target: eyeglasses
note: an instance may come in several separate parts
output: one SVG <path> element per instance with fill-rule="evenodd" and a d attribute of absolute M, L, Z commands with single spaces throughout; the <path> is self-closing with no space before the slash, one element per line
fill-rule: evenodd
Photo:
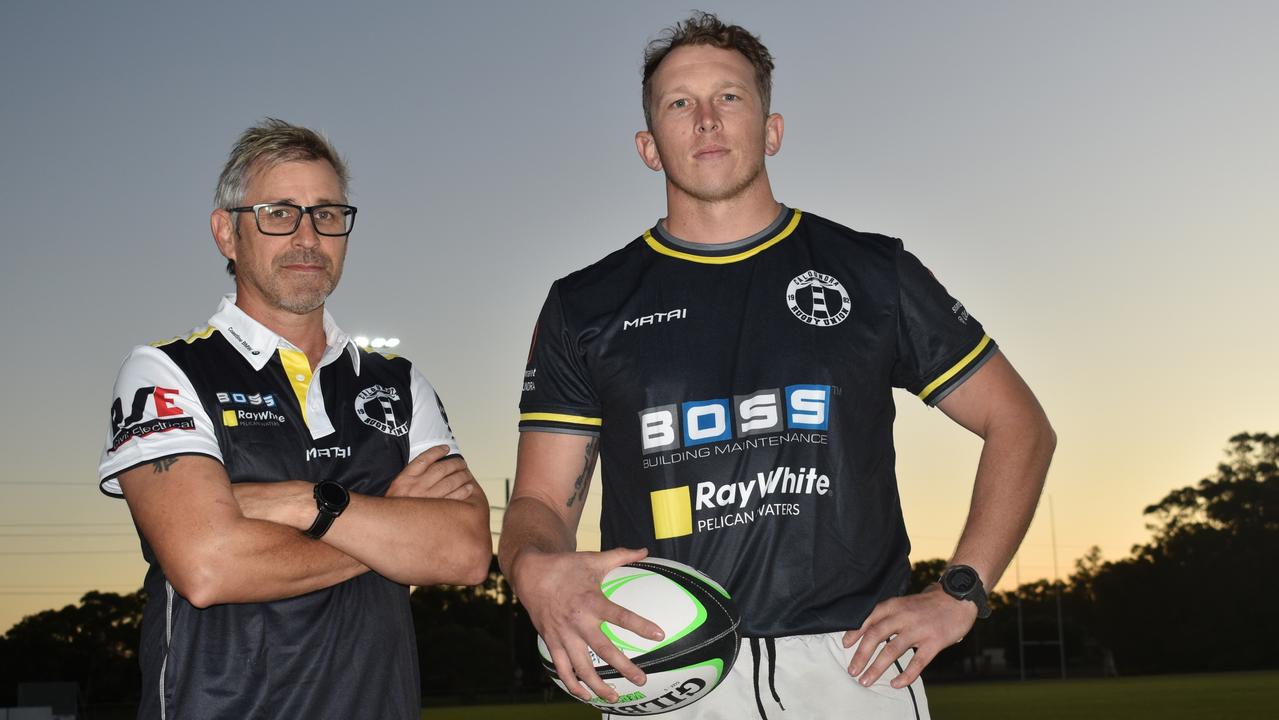
<path fill-rule="evenodd" d="M 228 208 L 229 213 L 252 212 L 255 217 L 258 229 L 262 234 L 280 236 L 292 234 L 298 230 L 303 214 L 309 214 L 314 228 L 317 234 L 327 236 L 347 236 L 352 231 L 357 208 L 353 206 L 338 204 L 317 205 L 308 207 L 285 203 L 262 203 L 251 206 Z"/>

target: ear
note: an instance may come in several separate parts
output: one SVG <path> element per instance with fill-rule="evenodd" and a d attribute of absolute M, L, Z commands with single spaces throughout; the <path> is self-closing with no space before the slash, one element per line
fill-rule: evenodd
<path fill-rule="evenodd" d="M 766 155 L 773 156 L 777 154 L 781 148 L 784 129 L 784 124 L 783 117 L 779 114 L 774 113 L 767 117 L 765 123 L 765 139 L 764 148 Z"/>
<path fill-rule="evenodd" d="M 215 209 L 211 214 L 210 222 L 212 234 L 219 251 L 223 256 L 230 260 L 236 260 L 236 241 L 238 237 L 234 224 L 237 220 L 235 214 L 223 209 Z"/>
<path fill-rule="evenodd" d="M 640 131 L 636 133 L 635 139 L 636 147 L 641 159 L 648 168 L 654 171 L 661 171 L 663 167 L 655 139 L 651 132 L 647 131 Z"/>

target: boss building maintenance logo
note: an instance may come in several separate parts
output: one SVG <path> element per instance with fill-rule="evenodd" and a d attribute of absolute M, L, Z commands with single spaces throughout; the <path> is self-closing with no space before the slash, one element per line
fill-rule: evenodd
<path fill-rule="evenodd" d="M 814 270 L 810 270 L 792 279 L 787 288 L 786 299 L 789 308 L 796 317 L 806 323 L 820 327 L 834 326 L 844 321 L 851 313 L 851 299 L 841 282 L 832 276 L 821 273 Z"/>
<path fill-rule="evenodd" d="M 122 398 L 115 398 L 111 407 L 112 441 L 110 452 L 114 452 L 131 439 L 174 430 L 195 430 L 194 419 L 173 403 L 179 394 L 179 390 L 147 385 L 136 390 L 132 399 L 128 417 L 124 416 Z"/>
<path fill-rule="evenodd" d="M 724 398 L 679 403 L 648 408 L 639 413 L 643 465 L 646 469 L 796 442 L 817 445 L 827 445 L 832 388 L 826 385 L 793 385 Z M 831 490 L 831 480 L 815 468 L 779 466 L 745 481 L 730 481 L 722 485 L 710 480 L 650 493 L 656 539 L 666 539 L 756 522 L 761 517 L 800 515 L 801 506 L 796 495 L 826 496 Z"/>
<path fill-rule="evenodd" d="M 354 406 L 357 417 L 366 424 L 386 434 L 398 437 L 408 433 L 408 418 L 406 413 L 402 419 L 397 415 L 394 403 L 401 401 L 397 388 L 387 388 L 380 385 L 375 385 L 362 391 L 357 395 Z"/>

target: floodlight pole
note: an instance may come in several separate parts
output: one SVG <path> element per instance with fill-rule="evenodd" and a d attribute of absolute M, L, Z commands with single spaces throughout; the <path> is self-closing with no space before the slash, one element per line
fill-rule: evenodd
<path fill-rule="evenodd" d="M 1061 600 L 1061 591 L 1062 583 L 1059 577 L 1055 528 L 1055 516 L 1053 505 L 1052 496 L 1048 495 L 1050 514 L 1050 524 L 1052 536 L 1052 547 L 1054 571 L 1054 583 L 1056 591 L 1056 604 L 1058 639 L 1061 679 L 1065 680 L 1067 678 L 1062 607 Z"/>

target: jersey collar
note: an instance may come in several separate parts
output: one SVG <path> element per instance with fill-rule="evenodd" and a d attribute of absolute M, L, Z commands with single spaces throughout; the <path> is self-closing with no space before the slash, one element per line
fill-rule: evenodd
<path fill-rule="evenodd" d="M 216 312 L 209 320 L 209 325 L 223 334 L 231 344 L 255 370 L 261 371 L 280 347 L 298 350 L 295 346 L 247 314 L 235 304 L 236 295 L 232 293 L 223 297 Z M 350 354 L 354 371 L 358 375 L 360 371 L 360 351 L 350 336 L 339 328 L 327 310 L 323 311 L 323 324 L 326 340 L 326 350 L 318 366 L 324 366 L 335 360 L 344 350 Z"/>
<path fill-rule="evenodd" d="M 655 252 L 685 261 L 706 264 L 728 264 L 748 259 L 780 242 L 793 233 L 802 216 L 801 211 L 783 206 L 777 218 L 764 230 L 750 237 L 727 244 L 713 244 L 693 243 L 676 238 L 668 233 L 659 222 L 642 236 L 644 241 Z"/>

